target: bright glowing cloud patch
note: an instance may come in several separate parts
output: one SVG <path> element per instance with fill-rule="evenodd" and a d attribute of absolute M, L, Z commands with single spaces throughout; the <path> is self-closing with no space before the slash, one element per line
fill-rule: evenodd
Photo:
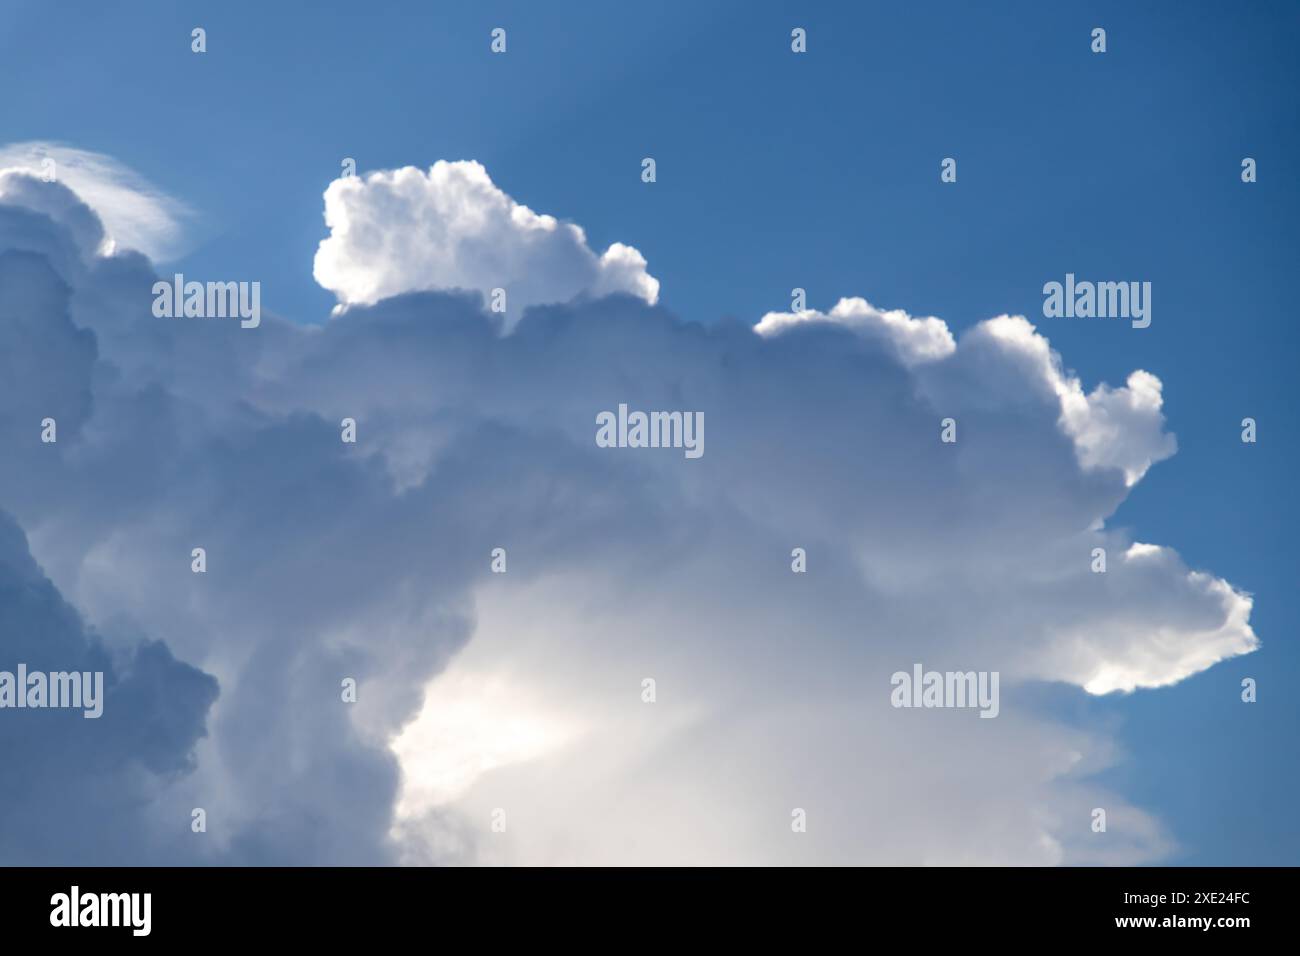
<path fill-rule="evenodd" d="M 580 294 L 604 295 L 623 291 L 654 304 L 660 283 L 646 272 L 646 261 L 636 249 L 617 242 L 598 256 L 588 247 L 583 229 L 520 205 L 494 185 L 483 166 L 474 161 L 438 161 L 426 172 L 413 167 L 336 179 L 325 192 L 325 218 L 331 234 L 317 250 L 314 272 L 317 282 L 337 295 L 342 305 L 369 304 L 405 292 L 435 289 L 478 290 L 488 297 L 495 288 L 506 292 L 505 313 L 513 323 L 528 305 L 566 302 Z"/>

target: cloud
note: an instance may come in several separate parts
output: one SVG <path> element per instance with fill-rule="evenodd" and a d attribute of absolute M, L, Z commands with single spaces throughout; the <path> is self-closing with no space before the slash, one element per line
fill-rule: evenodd
<path fill-rule="evenodd" d="M 11 174 L 17 173 L 54 179 L 68 187 L 89 206 L 103 223 L 105 231 L 95 251 L 110 254 L 117 249 L 136 249 L 158 263 L 178 258 L 182 251 L 184 223 L 193 214 L 188 208 L 109 156 L 49 142 L 33 141 L 0 147 L 0 200 L 22 183 Z M 31 205 L 35 195 L 54 196 L 52 191 L 24 192 L 23 203 Z"/>
<path fill-rule="evenodd" d="M 102 715 L 89 721 L 79 709 L 6 709 L 0 712 L 0 748 L 4 756 L 6 782 L 0 826 L 0 858 L 8 865 L 74 865 L 85 862 L 87 852 L 143 862 L 174 859 L 186 826 L 179 811 L 172 827 L 158 827 L 152 811 L 173 777 L 192 770 L 207 711 L 218 691 L 212 677 L 175 660 L 165 643 L 122 636 L 110 641 L 90 632 L 32 559 L 23 533 L 8 514 L 0 512 L 0 670 L 13 674 L 21 663 L 31 672 L 103 672 Z"/>
<path fill-rule="evenodd" d="M 1040 701 L 1166 686 L 1257 646 L 1245 592 L 1108 522 L 1149 467 L 1173 453 L 1157 378 L 1137 371 L 1120 387 L 1085 388 L 1026 319 L 1001 315 L 955 336 L 943 322 L 847 300 L 825 314 L 700 325 L 676 319 L 627 278 L 606 280 L 575 227 L 538 225 L 470 163 L 336 181 L 325 274 L 359 294 L 323 326 L 298 326 L 267 316 L 259 328 L 151 316 L 152 264 L 142 256 L 88 254 L 77 236 L 94 234 L 95 213 L 55 185 L 25 180 L 22 204 L 0 198 L 0 355 L 22 355 L 2 393 L 0 503 L 14 514 L 43 570 L 94 632 L 162 637 L 175 661 L 219 683 L 200 738 L 191 712 L 168 753 L 174 773 L 139 780 L 159 832 L 187 824 L 190 806 L 209 809 L 206 837 L 138 852 L 114 838 L 112 813 L 89 817 L 78 862 L 635 862 L 1122 863 L 1158 860 L 1176 845 L 1157 818 L 1096 781 L 1121 756 L 1112 731 L 1064 722 Z M 889 676 L 918 662 L 937 670 L 996 670 L 1002 675 L 1000 716 L 891 708 Z M 704 412 L 707 454 L 595 446 L 596 415 L 624 403 L 635 409 Z M 498 261 L 522 295 L 507 335 L 484 305 L 485 261 Z M 1110 826 L 1104 846 L 1087 829 L 1092 807 L 1107 807 Z M 41 444 L 37 415 L 60 417 L 60 442 Z M 94 773 L 73 764 L 66 792 L 86 794 Z M 190 550 L 207 550 L 208 573 L 191 573 Z M 340 442 L 342 418 L 357 420 L 357 444 Z M 794 547 L 807 550 L 808 573 L 790 572 Z M 808 812 L 808 833 L 790 832 L 794 807 Z M 342 678 L 358 680 L 357 703 L 340 699 Z M 507 574 L 489 568 L 495 547 L 508 551 Z M 957 443 L 939 441 L 946 417 L 957 421 Z M 1109 554 L 1106 574 L 1091 570 L 1096 547 Z M 642 702 L 644 679 L 656 680 L 657 701 Z M 506 832 L 489 829 L 495 810 L 505 810 Z"/>
<path fill-rule="evenodd" d="M 1059 356 L 1050 349 L 1049 342 L 1024 317 L 1002 315 L 980 325 L 975 334 L 990 339 L 999 356 L 1023 359 L 1025 376 L 1038 380 L 1060 399 L 1060 429 L 1073 440 L 1080 465 L 1086 469 L 1119 469 L 1130 486 L 1136 483 L 1154 463 L 1172 455 L 1177 448 L 1175 437 L 1163 431 L 1162 384 L 1155 375 L 1139 369 L 1130 374 L 1124 387 L 1113 388 L 1103 383 L 1086 395 L 1078 378 L 1064 373 Z"/>
<path fill-rule="evenodd" d="M 494 185 L 483 166 L 474 161 L 437 162 L 426 172 L 410 167 L 335 180 L 325 192 L 325 221 L 331 232 L 315 253 L 315 280 L 338 296 L 341 305 L 368 304 L 406 292 L 455 288 L 481 291 L 486 297 L 495 288 L 505 289 L 508 321 L 515 323 L 529 305 L 566 302 L 581 294 L 602 295 L 624 291 L 654 304 L 660 283 L 646 272 L 646 261 L 635 248 L 616 242 L 599 256 L 589 248 L 582 228 L 535 212 L 512 199 Z"/>
<path fill-rule="evenodd" d="M 912 366 L 951 355 L 955 347 L 954 339 L 943 321 L 933 317 L 914 318 L 902 310 L 880 311 L 862 298 L 842 298 L 827 314 L 811 309 L 793 313 L 770 312 L 764 315 L 754 329 L 759 335 L 774 336 L 808 323 L 822 323 L 850 329 L 865 337 L 878 339 L 888 347 L 904 365 Z"/>

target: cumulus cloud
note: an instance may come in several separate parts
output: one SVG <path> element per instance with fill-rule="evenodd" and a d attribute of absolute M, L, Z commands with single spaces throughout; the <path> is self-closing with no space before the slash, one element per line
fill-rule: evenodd
<path fill-rule="evenodd" d="M 659 282 L 647 273 L 645 258 L 633 247 L 615 242 L 599 256 L 589 248 L 582 228 L 530 210 L 495 186 L 483 166 L 474 161 L 437 162 L 426 172 L 413 167 L 342 178 L 331 183 L 325 194 L 325 221 L 331 232 L 315 253 L 315 280 L 338 296 L 341 305 L 368 304 L 406 292 L 436 289 L 505 290 L 508 321 L 515 323 L 529 305 L 566 302 L 583 293 L 598 296 L 625 291 L 653 304 L 657 301 Z"/>
<path fill-rule="evenodd" d="M 42 569 L 93 630 L 167 642 L 168 654 L 221 687 L 198 732 L 196 707 L 166 753 L 173 773 L 139 779 L 159 828 L 187 826 L 190 806 L 209 809 L 208 840 L 162 843 L 151 859 L 245 862 L 890 863 L 1113 863 L 1157 860 L 1175 845 L 1157 818 L 1096 781 L 1120 757 L 1110 730 L 1071 725 L 1041 710 L 1036 684 L 1077 696 L 1166 686 L 1255 647 L 1248 594 L 1108 522 L 1147 469 L 1173 452 L 1156 377 L 1136 371 L 1123 386 L 1085 389 L 1028 321 L 1001 315 L 955 336 L 943 322 L 846 299 L 829 311 L 699 326 L 657 308 L 642 259 L 620 248 L 597 258 L 576 230 L 514 205 L 475 164 L 439 164 L 332 183 L 317 275 L 348 307 L 319 327 L 266 318 L 259 329 L 151 316 L 151 262 L 78 244 L 98 222 L 92 207 L 31 179 L 0 203 L 0 354 L 23 356 L 3 392 L 1 501 L 25 531 Z M 919 662 L 934 670 L 996 670 L 1002 675 L 1000 716 L 891 708 L 890 676 Z M 705 413 L 707 453 L 596 447 L 596 414 L 619 406 Z M 82 841 L 82 862 L 136 862 L 145 856 L 113 839 L 109 814 Z M 481 293 L 499 284 L 511 288 L 511 333 L 503 336 Z M 61 419 L 59 443 L 41 444 L 37 417 L 49 406 Z M 1108 807 L 1108 841 L 1089 840 L 1088 813 Z M 194 546 L 207 548 L 208 573 L 190 573 Z M 339 441 L 342 418 L 357 420 L 357 444 Z M 807 550 L 808 573 L 790 573 L 794 547 Z M 357 678 L 357 703 L 340 700 L 342 678 Z M 808 833 L 790 832 L 794 807 L 808 812 Z M 958 442 L 940 442 L 940 421 L 957 421 Z M 507 549 L 508 573 L 490 571 L 495 547 Z M 1110 555 L 1107 573 L 1092 573 L 1094 548 Z M 494 811 L 505 811 L 506 832 L 490 832 Z"/>

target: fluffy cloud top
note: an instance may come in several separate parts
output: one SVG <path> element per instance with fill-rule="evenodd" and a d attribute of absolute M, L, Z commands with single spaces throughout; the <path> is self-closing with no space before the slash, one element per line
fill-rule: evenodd
<path fill-rule="evenodd" d="M 433 289 L 506 290 L 508 320 L 515 323 L 529 305 L 566 302 L 581 294 L 630 293 L 654 305 L 660 283 L 646 272 L 646 261 L 635 248 L 617 242 L 598 256 L 589 248 L 582 228 L 533 211 L 496 188 L 481 163 L 439 161 L 426 172 L 413 167 L 337 179 L 325 192 L 325 219 L 331 235 L 320 244 L 313 269 L 317 282 L 337 295 L 342 305 L 370 304 L 402 293 Z"/>
<path fill-rule="evenodd" d="M 759 335 L 774 336 L 806 323 L 823 323 L 851 329 L 863 336 L 876 338 L 889 347 L 903 364 L 910 366 L 947 357 L 955 350 L 955 342 L 945 323 L 935 317 L 914 318 L 902 310 L 881 311 L 862 298 L 842 298 L 828 313 L 809 309 L 794 313 L 773 312 L 765 314 L 754 329 Z"/>
<path fill-rule="evenodd" d="M 171 769 L 130 778 L 158 831 L 187 827 L 190 807 L 208 809 L 210 839 L 127 844 L 116 838 L 114 812 L 88 813 L 77 862 L 646 862 L 1107 863 L 1157 860 L 1174 845 L 1157 818 L 1095 782 L 1117 751 L 1108 729 L 1072 726 L 1044 713 L 1025 689 L 1046 680 L 1062 695 L 1163 687 L 1256 646 L 1247 594 L 1106 522 L 1150 465 L 1173 453 L 1156 377 L 1136 371 L 1122 387 L 1086 390 L 1024 318 L 999 316 L 954 337 L 943 322 L 846 299 L 828 313 L 699 326 L 659 309 L 639 255 L 589 252 L 579 231 L 513 204 L 476 164 L 439 164 L 332 183 L 317 273 L 349 307 L 320 327 L 265 318 L 260 328 L 151 316 L 152 264 L 140 256 L 86 251 L 95 213 L 60 187 L 27 180 L 0 202 L 0 351 L 14 367 L 0 379 L 0 502 L 26 531 L 35 560 L 92 631 L 116 635 L 124 654 L 166 642 L 155 663 L 172 689 L 208 675 L 221 689 L 176 718 L 174 738 L 122 737 L 144 766 Z M 999 670 L 1001 715 L 892 709 L 889 676 L 918 662 L 937 670 Z M 618 407 L 704 412 L 707 453 L 596 447 L 596 414 Z M 74 761 L 57 782 L 39 776 L 35 746 L 11 772 L 38 782 L 17 808 L 0 796 L 0 819 L 49 795 L 93 794 L 97 770 Z M 0 860 L 58 855 L 41 828 L 0 836 Z M 479 293 L 507 285 L 513 309 L 535 302 L 503 336 Z M 28 650 L 15 633 L 47 633 L 25 625 L 4 631 L 0 667 Z M 1089 840 L 1088 813 L 1108 807 L 1108 840 Z M 14 529 L 0 544 L 36 580 Z M 60 417 L 58 444 L 37 440 L 43 414 Z M 194 546 L 207 548 L 208 573 L 190 573 Z M 342 418 L 357 420 L 357 445 L 340 442 Z M 807 810 L 808 833 L 790 833 L 793 807 Z M 790 573 L 793 548 L 807 550 L 808 573 Z M 958 442 L 940 442 L 941 419 L 957 420 Z M 342 678 L 358 679 L 357 703 L 340 700 Z M 508 573 L 491 573 L 490 553 L 507 549 Z M 65 726 L 90 753 L 96 730 Z M 1107 574 L 1092 573 L 1093 549 L 1109 553 Z M 495 809 L 506 810 L 507 832 L 489 831 Z M 656 681 L 656 703 L 642 702 L 645 679 Z"/>

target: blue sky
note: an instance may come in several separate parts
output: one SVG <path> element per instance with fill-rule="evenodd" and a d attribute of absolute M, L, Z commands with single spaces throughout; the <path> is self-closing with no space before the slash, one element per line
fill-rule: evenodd
<path fill-rule="evenodd" d="M 50 4 L 7 1 L 0 10 L 0 74 L 13 94 L 0 102 L 0 141 L 54 141 L 110 155 L 193 207 L 189 250 L 173 266 L 184 273 L 260 277 L 264 308 L 295 323 L 323 323 L 336 299 L 312 278 L 312 254 L 326 234 L 321 195 L 347 156 L 363 171 L 472 158 L 517 202 L 582 225 L 594 250 L 619 240 L 637 247 L 661 283 L 659 304 L 682 319 L 706 324 L 788 310 L 792 287 L 806 288 L 810 307 L 826 311 L 843 295 L 946 320 L 955 335 L 999 313 L 1025 314 L 1089 387 L 1145 368 L 1163 381 L 1167 429 L 1178 437 L 1178 454 L 1154 467 L 1108 523 L 1177 550 L 1191 568 L 1207 568 L 1256 597 L 1250 621 L 1263 646 L 1169 687 L 1095 699 L 1063 685 L 1041 690 L 1042 706 L 1069 719 L 1113 727 L 1128 758 L 1104 773 L 1134 804 L 1159 814 L 1180 843 L 1172 863 L 1293 865 L 1300 856 L 1300 827 L 1294 815 L 1300 662 L 1293 552 L 1297 529 L 1293 281 L 1300 228 L 1300 189 L 1292 168 L 1300 134 L 1300 7 L 1289 3 L 873 4 L 321 3 L 304 10 L 263 3 Z M 1152 282 L 1153 325 L 1042 319 L 1042 286 L 1065 275 Z M 1237 699 L 1242 676 L 1259 680 L 1259 703 L 1247 707 Z M 195 57 L 187 39 L 192 26 L 206 28 L 209 53 Z M 489 54 L 489 30 L 507 28 L 508 54 Z M 809 53 L 792 55 L 788 34 L 806 27 Z M 1258 419 L 1258 444 L 1238 440 L 1244 416 Z M 939 183 L 939 162 L 957 158 L 958 183 Z M 1089 31 L 1106 28 L 1108 52 L 1090 52 Z M 1240 161 L 1256 158 L 1259 182 L 1241 183 Z M 643 156 L 656 158 L 658 182 L 639 181 Z"/>

